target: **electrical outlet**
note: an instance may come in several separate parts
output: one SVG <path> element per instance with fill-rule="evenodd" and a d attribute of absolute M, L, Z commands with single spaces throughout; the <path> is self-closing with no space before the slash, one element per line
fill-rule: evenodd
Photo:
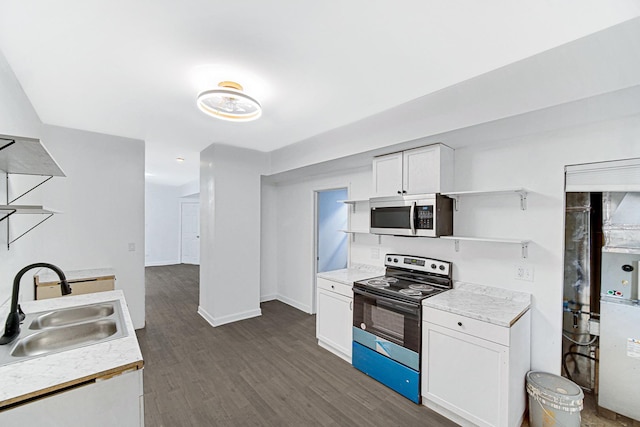
<path fill-rule="evenodd" d="M 528 281 L 534 281 L 534 266 L 521 264 L 515 267 L 515 279 L 519 280 Z"/>
<path fill-rule="evenodd" d="M 371 258 L 374 259 L 379 259 L 380 253 L 379 248 L 371 248 Z"/>

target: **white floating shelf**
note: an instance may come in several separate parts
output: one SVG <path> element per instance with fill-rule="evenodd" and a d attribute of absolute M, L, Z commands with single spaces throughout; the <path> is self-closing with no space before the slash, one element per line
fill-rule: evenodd
<path fill-rule="evenodd" d="M 352 204 L 360 203 L 369 202 L 369 199 L 351 199 L 347 200 L 340 200 L 336 201 L 339 203 Z"/>
<path fill-rule="evenodd" d="M 45 208 L 39 205 L 0 205 L 0 211 L 11 211 L 17 214 L 55 214 L 60 212 Z"/>
<path fill-rule="evenodd" d="M 520 244 L 522 251 L 522 258 L 527 258 L 528 254 L 527 252 L 529 243 L 532 241 L 530 240 L 516 239 L 492 238 L 478 237 L 454 236 L 442 236 L 439 238 L 449 240 L 454 240 L 455 248 L 456 252 L 460 251 L 459 250 L 459 241 L 472 241 L 493 243 L 510 244 Z"/>
<path fill-rule="evenodd" d="M 341 229 L 343 230 L 338 230 L 342 232 L 352 234 L 350 233 L 359 234 L 370 234 L 370 231 L 367 229 L 360 229 L 362 230 L 355 229 L 349 230 Z"/>
<path fill-rule="evenodd" d="M 3 135 L 0 135 L 0 171 L 12 174 L 37 175 L 46 176 L 57 176 L 64 177 L 65 175 L 60 167 L 38 139 Z"/>
<path fill-rule="evenodd" d="M 527 195 L 530 191 L 525 188 L 507 188 L 509 189 L 489 190 L 463 191 L 442 193 L 444 195 L 453 198 L 455 202 L 455 210 L 458 210 L 458 204 L 460 196 L 493 195 L 503 195 L 514 194 L 519 195 L 521 202 L 521 209 L 526 211 L 527 205 L 526 206 Z"/>
<path fill-rule="evenodd" d="M 352 241 L 355 241 L 355 235 L 358 234 L 364 234 L 373 236 L 377 236 L 379 245 L 381 242 L 381 235 L 373 234 L 367 229 L 356 229 L 346 230 L 342 229 L 344 230 L 338 230 L 340 231 L 349 234 L 351 234 Z"/>

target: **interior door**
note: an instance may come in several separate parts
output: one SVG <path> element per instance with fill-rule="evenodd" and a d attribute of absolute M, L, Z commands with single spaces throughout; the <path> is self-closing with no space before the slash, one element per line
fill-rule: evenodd
<path fill-rule="evenodd" d="M 200 234 L 199 217 L 200 207 L 198 202 L 181 203 L 181 261 L 182 263 L 199 265 L 200 250 L 199 232 Z"/>
<path fill-rule="evenodd" d="M 348 211 L 347 205 L 338 201 L 347 199 L 347 189 L 338 189 L 334 190 L 321 191 L 317 193 L 317 272 L 322 272 L 346 268 L 347 264 L 347 234 L 341 231 L 347 228 L 348 224 Z"/>

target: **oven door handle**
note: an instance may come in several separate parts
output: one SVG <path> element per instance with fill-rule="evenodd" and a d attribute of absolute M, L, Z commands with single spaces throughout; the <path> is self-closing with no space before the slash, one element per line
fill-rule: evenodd
<path fill-rule="evenodd" d="M 410 304 L 400 301 L 375 294 L 360 289 L 354 288 L 353 289 L 354 294 L 362 295 L 376 300 L 377 305 L 389 308 L 395 311 L 409 314 L 420 317 L 420 306 L 416 307 L 415 305 Z"/>
<path fill-rule="evenodd" d="M 412 235 L 415 235 L 416 233 L 415 222 L 415 215 L 416 201 L 412 202 L 410 210 L 410 226 Z"/>

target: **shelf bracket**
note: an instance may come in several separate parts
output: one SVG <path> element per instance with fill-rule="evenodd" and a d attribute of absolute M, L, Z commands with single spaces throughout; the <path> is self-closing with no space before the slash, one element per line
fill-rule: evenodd
<path fill-rule="evenodd" d="M 458 211 L 459 207 L 459 196 L 457 195 L 452 195 L 448 197 L 450 197 L 453 199 L 454 211 Z"/>
<path fill-rule="evenodd" d="M 460 243 L 459 245 L 460 241 L 457 239 L 455 239 L 454 242 L 454 246 L 455 252 L 459 252 L 460 250 Z"/>
<path fill-rule="evenodd" d="M 520 202 L 521 210 L 526 210 L 527 208 L 527 192 L 525 191 L 521 191 L 519 192 L 518 192 L 520 196 Z"/>
<path fill-rule="evenodd" d="M 2 150 L 9 147 L 10 146 L 16 143 L 15 139 L 10 139 L 0 138 L 1 139 L 7 141 L 11 141 L 1 147 L 0 146 L 0 150 Z"/>
<path fill-rule="evenodd" d="M 528 242 L 524 242 L 521 244 L 522 254 L 522 258 L 525 259 L 528 257 Z"/>
<path fill-rule="evenodd" d="M 32 191 L 39 187 L 45 183 L 53 178 L 53 176 L 48 176 L 42 181 L 21 194 L 17 197 L 11 200 L 9 200 L 9 175 L 7 172 L 6 176 L 7 184 L 6 183 L 7 199 L 7 205 L 13 204 L 13 203 Z"/>
<path fill-rule="evenodd" d="M 9 221 L 7 221 L 7 250 L 9 250 L 11 244 L 15 242 L 40 225 L 47 220 L 53 216 L 53 213 L 50 213 L 43 219 L 27 230 L 14 239 L 10 240 L 9 231 Z"/>

